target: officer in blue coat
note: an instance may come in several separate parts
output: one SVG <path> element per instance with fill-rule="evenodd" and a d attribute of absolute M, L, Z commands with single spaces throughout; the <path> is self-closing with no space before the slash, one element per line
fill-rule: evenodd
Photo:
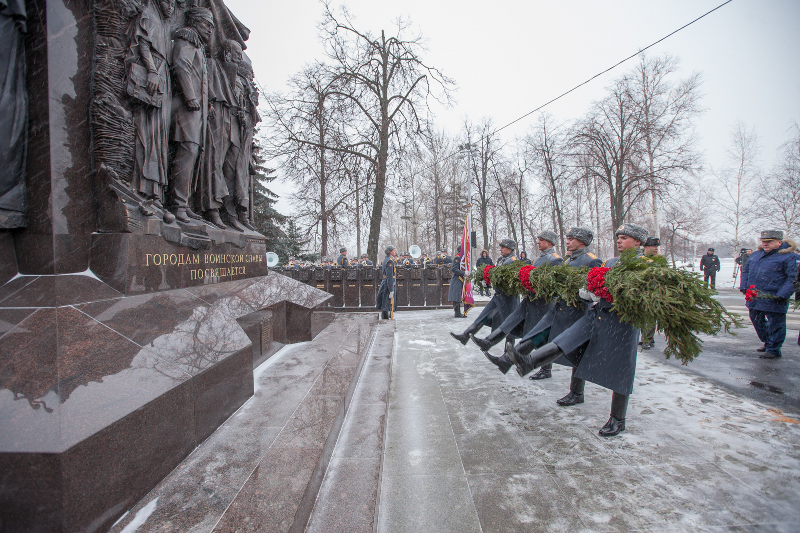
<path fill-rule="evenodd" d="M 502 294 L 499 290 L 495 290 L 495 294 L 476 319 L 463 333 L 457 334 L 452 332 L 449 334 L 466 346 L 471 334 L 478 332 L 485 325 L 490 325 L 493 330 L 497 329 L 508 316 L 516 309 L 519 304 L 519 299 L 517 295 L 510 296 Z M 514 240 L 507 238 L 501 241 L 499 245 L 501 256 L 497 262 L 497 267 L 508 264 L 518 259 L 512 254 L 517 245 Z"/>
<path fill-rule="evenodd" d="M 522 338 L 517 350 L 525 354 L 542 345 L 550 338 L 554 338 L 571 326 L 584 315 L 589 302 L 582 302 L 575 306 L 569 304 L 565 301 L 559 300 L 550 305 L 549 309 L 543 317 L 531 327 L 527 329 L 525 334 Z M 574 268 L 587 267 L 591 268 L 601 266 L 603 261 L 591 251 L 591 244 L 593 240 L 593 233 L 589 228 L 581 227 L 572 227 L 566 235 L 566 244 L 569 255 L 564 264 Z M 583 403 L 583 393 L 585 382 L 574 377 L 574 370 L 569 394 L 556 402 L 560 405 L 567 406 Z M 507 356 L 510 345 L 506 345 L 504 356 L 490 360 L 506 373 L 512 364 L 511 359 Z M 552 377 L 552 363 L 544 365 L 535 373 L 529 377 L 533 380 L 546 379 Z M 567 358 L 560 358 L 555 362 L 568 366 L 574 366 Z"/>
<path fill-rule="evenodd" d="M 790 298 L 794 292 L 794 281 L 798 273 L 798 257 L 796 253 L 797 247 L 795 243 L 784 239 L 784 232 L 777 230 L 766 230 L 761 232 L 762 249 L 753 253 L 742 268 L 740 290 L 744 293 L 753 285 L 759 296 L 746 304 L 749 310 L 750 319 L 759 338 L 765 344 L 756 351 L 764 353 L 758 357 L 772 359 L 782 357 L 781 348 L 786 338 L 786 316 Z"/>
<path fill-rule="evenodd" d="M 583 289 L 582 296 L 595 302 L 578 321 L 536 351 L 527 354 L 521 353 L 512 346 L 508 352 L 509 357 L 516 366 L 519 374 L 523 376 L 543 365 L 565 356 L 574 366 L 573 378 L 584 381 L 590 381 L 613 391 L 610 418 L 599 432 L 600 436 L 607 437 L 614 436 L 625 430 L 626 413 L 629 397 L 633 388 L 638 347 L 639 330 L 629 323 L 622 321 L 613 309 L 612 304 Z M 615 233 L 618 252 L 634 248 L 638 249 L 648 238 L 647 230 L 635 224 L 627 223 L 620 226 Z M 618 264 L 619 256 L 605 261 L 604 266 L 612 268 Z M 579 402 L 574 403 L 583 403 L 583 390 Z M 571 386 L 570 395 L 574 394 Z"/>
<path fill-rule="evenodd" d="M 376 308 L 381 310 L 383 319 L 389 319 L 392 313 L 396 308 L 397 304 L 395 296 L 395 292 L 397 253 L 395 246 L 390 245 L 385 248 L 386 255 L 381 268 L 383 278 L 379 287 L 376 298 Z M 394 298 L 394 310 L 392 307 L 392 298 Z"/>
<path fill-rule="evenodd" d="M 498 358 L 488 353 L 490 348 L 498 343 L 507 336 L 510 338 L 519 337 L 535 325 L 549 310 L 551 303 L 540 299 L 532 298 L 523 298 L 520 304 L 497 329 L 493 330 L 485 339 L 480 339 L 473 334 L 472 339 L 492 362 L 496 364 Z M 537 267 L 547 264 L 559 265 L 563 263 L 563 258 L 557 253 L 554 246 L 558 239 L 555 231 L 544 230 L 537 237 L 537 244 L 540 251 L 539 257 L 533 262 L 533 266 Z M 510 360 L 508 363 L 499 367 L 504 374 L 511 368 Z"/>

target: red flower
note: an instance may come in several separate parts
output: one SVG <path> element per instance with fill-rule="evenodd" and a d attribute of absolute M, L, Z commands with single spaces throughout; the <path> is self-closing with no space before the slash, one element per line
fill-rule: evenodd
<path fill-rule="evenodd" d="M 587 275 L 587 289 L 592 292 L 597 296 L 602 298 L 610 302 L 614 301 L 611 294 L 605 286 L 605 274 L 611 269 L 607 267 L 595 267 L 590 269 Z"/>
<path fill-rule="evenodd" d="M 524 288 L 530 292 L 535 294 L 536 291 L 531 286 L 529 278 L 531 271 L 537 267 L 526 265 L 521 268 L 518 274 L 519 279 Z"/>
<path fill-rule="evenodd" d="M 747 302 L 751 302 L 757 298 L 758 296 L 758 291 L 756 290 L 754 285 L 751 285 L 749 289 L 748 288 L 745 294 L 745 298 Z"/>
<path fill-rule="evenodd" d="M 494 269 L 494 265 L 486 265 L 483 270 L 483 279 L 487 286 L 490 286 L 491 284 L 489 277 L 489 272 L 493 267 Z"/>

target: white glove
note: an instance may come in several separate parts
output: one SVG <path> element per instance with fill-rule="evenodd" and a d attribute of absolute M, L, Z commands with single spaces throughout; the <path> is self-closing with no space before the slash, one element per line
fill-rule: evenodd
<path fill-rule="evenodd" d="M 582 288 L 579 291 L 579 297 L 585 300 L 590 300 L 594 302 L 599 302 L 602 298 L 590 291 L 586 289 Z"/>

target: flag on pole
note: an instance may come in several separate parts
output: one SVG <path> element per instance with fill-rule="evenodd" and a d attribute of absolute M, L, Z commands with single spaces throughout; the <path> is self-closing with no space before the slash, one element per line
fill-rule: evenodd
<path fill-rule="evenodd" d="M 469 275 L 472 267 L 471 258 L 471 244 L 470 240 L 471 230 L 471 213 L 468 211 L 466 218 L 460 249 L 461 257 L 461 269 Z M 466 316 L 469 310 L 475 306 L 472 290 L 471 283 L 465 278 L 462 291 L 462 301 L 464 304 L 464 315 Z"/>

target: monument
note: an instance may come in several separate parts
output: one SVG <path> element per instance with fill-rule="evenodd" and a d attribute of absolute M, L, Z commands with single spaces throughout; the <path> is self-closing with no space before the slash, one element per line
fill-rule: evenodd
<path fill-rule="evenodd" d="M 220 0 L 0 0 L 0 87 L 0 171 L 0 528 L 4 531 L 104 531 L 253 394 L 252 368 L 281 343 L 309 340 L 321 325 L 314 312 L 330 297 L 307 284 L 267 271 L 265 238 L 253 230 L 252 148 L 258 101 L 251 63 L 245 52 L 249 31 Z"/>

